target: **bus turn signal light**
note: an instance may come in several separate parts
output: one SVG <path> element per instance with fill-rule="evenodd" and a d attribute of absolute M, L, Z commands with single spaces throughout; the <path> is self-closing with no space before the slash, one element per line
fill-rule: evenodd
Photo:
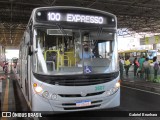
<path fill-rule="evenodd" d="M 37 87 L 37 83 L 34 83 L 33 86 L 36 87 Z"/>

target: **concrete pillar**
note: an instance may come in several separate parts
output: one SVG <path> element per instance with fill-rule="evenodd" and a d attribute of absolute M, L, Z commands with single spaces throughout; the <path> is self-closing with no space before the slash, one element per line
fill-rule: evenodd
<path fill-rule="evenodd" d="M 157 50 L 157 44 L 153 44 L 153 49 L 156 50 Z"/>

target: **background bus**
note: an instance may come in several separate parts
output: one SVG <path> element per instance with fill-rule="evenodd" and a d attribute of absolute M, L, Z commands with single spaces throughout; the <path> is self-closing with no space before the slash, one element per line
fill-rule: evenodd
<path fill-rule="evenodd" d="M 0 47 L 0 55 L 1 63 L 0 63 L 2 67 L 4 65 L 4 61 L 6 61 L 5 50 L 5 46 L 4 48 L 1 44 Z"/>
<path fill-rule="evenodd" d="M 124 51 L 118 52 L 120 58 L 121 57 L 125 57 L 123 58 L 129 57 L 132 63 L 134 59 L 136 56 L 138 59 L 142 56 L 148 57 L 150 62 L 152 63 L 153 61 L 153 57 L 157 56 L 158 52 L 157 50 L 128 50 Z"/>
<path fill-rule="evenodd" d="M 120 105 L 120 94 L 119 73 L 118 64 L 117 37 L 116 33 L 117 29 L 117 20 L 115 15 L 102 11 L 87 8 L 73 7 L 66 7 L 53 7 L 37 8 L 33 10 L 29 23 L 20 45 L 18 71 L 17 78 L 26 100 L 32 111 L 77 111 L 97 109 L 116 107 Z M 88 47 L 86 50 L 86 42 Z"/>

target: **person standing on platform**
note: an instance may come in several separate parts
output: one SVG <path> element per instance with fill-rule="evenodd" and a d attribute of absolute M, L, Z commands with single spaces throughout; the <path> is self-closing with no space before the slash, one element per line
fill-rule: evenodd
<path fill-rule="evenodd" d="M 143 78 L 144 71 L 143 66 L 144 61 L 145 63 L 145 56 L 142 56 L 139 60 L 140 68 L 139 66 L 140 74 L 140 78 Z"/>
<path fill-rule="evenodd" d="M 133 62 L 134 64 L 134 77 L 138 76 L 137 72 L 137 68 L 138 69 L 140 65 L 137 59 L 137 57 L 136 57 Z"/>
<path fill-rule="evenodd" d="M 1 57 L 0 58 L 0 67 L 2 67 L 3 69 L 4 63 Z M 5 76 L 1 76 L 0 74 L 0 80 L 5 79 L 7 78 Z"/>
<path fill-rule="evenodd" d="M 129 67 L 130 69 L 130 64 L 131 64 L 129 60 L 129 56 L 128 58 L 127 56 L 124 62 L 124 66 L 126 73 L 126 77 L 128 77 Z"/>
<path fill-rule="evenodd" d="M 6 77 L 4 76 L 0 76 L 0 80 L 6 79 Z"/>
<path fill-rule="evenodd" d="M 124 67 L 123 69 L 124 63 L 123 57 L 120 57 L 119 62 L 120 74 L 120 79 L 123 80 L 123 75 Z"/>
<path fill-rule="evenodd" d="M 5 63 L 7 62 L 3 61 L 3 66 L 2 64 L 3 70 L 4 72 L 5 69 Z"/>
<path fill-rule="evenodd" d="M 158 63 L 156 55 L 153 59 L 153 63 L 154 75 L 154 80 L 155 82 L 157 78 L 157 74 L 159 69 L 159 61 Z"/>
<path fill-rule="evenodd" d="M 150 63 L 148 58 L 146 58 L 144 63 L 143 64 L 144 71 L 145 75 L 145 80 L 149 80 L 149 76 L 150 70 L 149 71 L 150 65 Z"/>

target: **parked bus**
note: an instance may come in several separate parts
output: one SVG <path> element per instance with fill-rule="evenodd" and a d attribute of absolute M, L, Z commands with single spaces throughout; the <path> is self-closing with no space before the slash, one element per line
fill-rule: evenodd
<path fill-rule="evenodd" d="M 65 6 L 61 7 L 43 7 L 34 9 L 31 16 L 26 30 L 23 37 L 20 45 L 18 70 L 17 71 L 18 81 L 22 91 L 29 106 L 32 111 L 78 111 L 111 108 L 116 107 L 120 105 L 120 91 L 119 74 L 118 61 L 117 38 L 117 20 L 116 16 L 110 13 L 98 10 L 88 8 Z"/>
<path fill-rule="evenodd" d="M 1 45 L 0 46 L 0 56 L 3 62 L 4 61 L 6 60 L 5 51 L 5 47 Z"/>
<path fill-rule="evenodd" d="M 118 53 L 119 55 L 119 57 L 125 57 L 123 58 L 128 57 L 132 60 L 134 60 L 135 57 L 140 58 L 142 56 L 148 57 L 150 62 L 152 63 L 153 61 L 153 57 L 157 56 L 158 51 L 156 50 L 125 50 L 127 51 L 122 51 Z"/>
<path fill-rule="evenodd" d="M 0 46 L 0 66 L 3 67 L 3 71 L 4 69 L 4 65 L 6 60 L 5 51 L 5 47 L 1 45 Z"/>

